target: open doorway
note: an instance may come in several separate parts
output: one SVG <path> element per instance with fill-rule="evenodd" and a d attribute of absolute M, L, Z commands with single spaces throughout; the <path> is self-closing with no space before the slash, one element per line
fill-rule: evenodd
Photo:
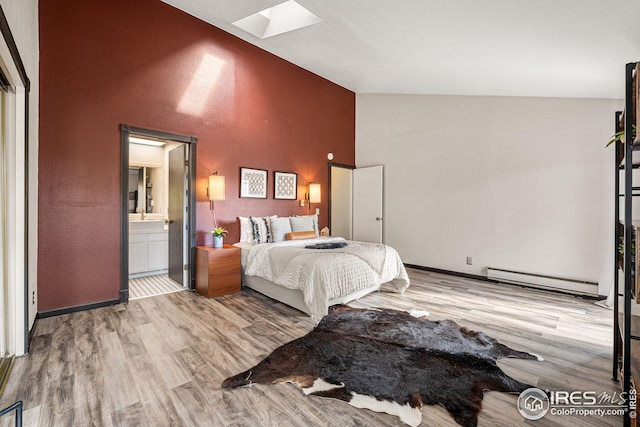
<path fill-rule="evenodd" d="M 353 170 L 356 168 L 353 166 L 329 162 L 329 226 L 332 236 L 339 236 L 352 241 L 353 192 Z"/>
<path fill-rule="evenodd" d="M 195 238 L 195 192 L 196 138 L 152 130 L 121 125 L 122 153 L 122 213 L 120 302 L 125 302 L 131 299 L 186 289 L 194 289 L 195 281 L 194 262 Z"/>

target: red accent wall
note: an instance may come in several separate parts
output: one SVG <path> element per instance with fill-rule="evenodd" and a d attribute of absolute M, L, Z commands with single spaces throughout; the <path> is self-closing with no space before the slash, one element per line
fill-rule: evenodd
<path fill-rule="evenodd" d="M 322 183 L 320 227 L 327 225 L 328 152 L 334 152 L 336 163 L 355 163 L 355 94 L 157 0 L 51 0 L 39 2 L 40 40 L 39 197 L 38 310 L 46 311 L 112 300 L 119 298 L 121 206 L 121 161 L 120 124 L 197 137 L 197 244 L 210 244 L 212 219 L 206 195 L 207 177 L 213 170 L 226 177 L 226 200 L 215 204 L 218 223 L 230 230 L 226 242 L 238 241 L 237 216 L 306 214 L 306 210 L 293 201 L 273 200 L 273 171 L 298 172 L 299 196 L 308 180 Z M 239 168 L 243 166 L 269 170 L 268 199 L 239 199 Z"/>

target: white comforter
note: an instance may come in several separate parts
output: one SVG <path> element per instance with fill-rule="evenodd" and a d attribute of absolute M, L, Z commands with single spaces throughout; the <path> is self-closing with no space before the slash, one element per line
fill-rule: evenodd
<path fill-rule="evenodd" d="M 290 241 L 253 245 L 247 253 L 243 263 L 245 275 L 258 276 L 290 289 L 299 289 L 302 293 L 306 304 L 314 318 L 318 320 L 327 313 L 329 301 L 362 289 L 389 282 L 393 285 L 398 292 L 403 292 L 409 285 L 409 279 L 404 266 L 397 252 L 388 245 L 350 241 L 346 241 L 347 246 L 343 248 L 331 249 L 307 249 L 303 246 L 318 243 L 324 243 L 345 241 L 343 238 L 320 238 L 303 241 Z"/>

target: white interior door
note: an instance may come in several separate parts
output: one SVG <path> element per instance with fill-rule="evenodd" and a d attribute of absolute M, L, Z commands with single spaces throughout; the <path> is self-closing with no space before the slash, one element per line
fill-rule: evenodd
<path fill-rule="evenodd" d="M 6 198 L 5 165 L 5 126 L 4 113 L 5 94 L 4 90 L 0 89 L 0 358 L 4 357 L 8 352 L 8 338 L 11 332 L 10 325 L 10 320 L 6 308 L 8 304 L 9 284 L 5 277 L 7 267 L 6 248 L 7 244 L 6 231 L 6 220 L 5 215 L 6 209 L 5 202 Z"/>
<path fill-rule="evenodd" d="M 353 169 L 353 240 L 360 241 L 378 243 L 382 243 L 383 235 L 383 166 L 380 165 L 362 168 Z"/>

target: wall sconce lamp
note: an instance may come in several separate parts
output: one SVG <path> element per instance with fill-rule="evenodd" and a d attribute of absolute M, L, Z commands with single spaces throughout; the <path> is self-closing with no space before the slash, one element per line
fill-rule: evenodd
<path fill-rule="evenodd" d="M 217 228 L 214 206 L 214 202 L 217 201 L 225 200 L 225 177 L 218 174 L 217 170 L 208 177 L 208 182 L 207 195 L 210 202 L 210 208 L 212 212 L 213 218 L 213 224 L 214 228 Z"/>
<path fill-rule="evenodd" d="M 318 183 L 310 182 L 308 186 L 308 192 L 305 196 L 308 202 L 308 211 L 310 211 L 310 203 L 321 203 L 321 185 Z"/>

